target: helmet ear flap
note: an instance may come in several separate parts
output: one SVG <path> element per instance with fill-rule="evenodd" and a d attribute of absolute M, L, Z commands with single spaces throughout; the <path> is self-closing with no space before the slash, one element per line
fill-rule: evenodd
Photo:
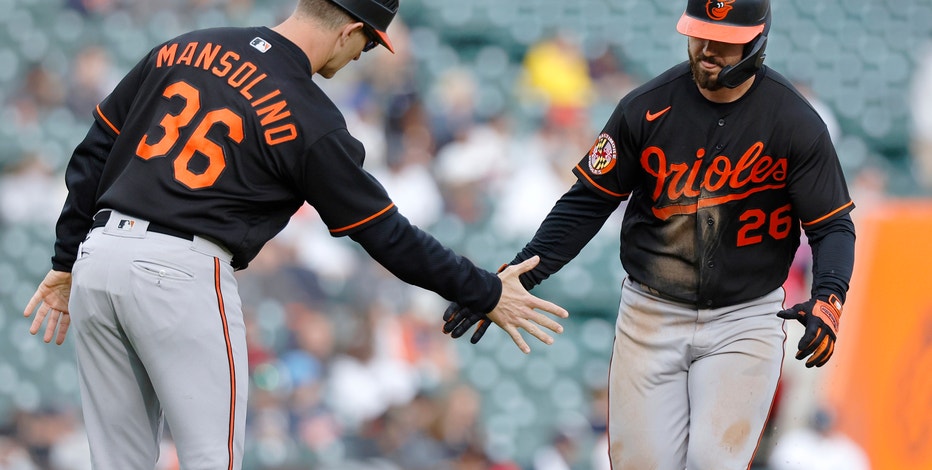
<path fill-rule="evenodd" d="M 762 33 L 753 40 L 747 44 L 744 50 L 744 56 L 737 64 L 726 66 L 720 71 L 717 79 L 718 83 L 728 88 L 734 88 L 743 83 L 756 73 L 761 67 L 766 56 L 765 51 L 771 23 L 771 13 L 768 9 L 765 25 Z"/>
<path fill-rule="evenodd" d="M 717 81 L 720 84 L 728 88 L 735 88 L 746 81 L 758 71 L 762 65 L 765 57 L 765 49 L 767 41 L 767 35 L 761 34 L 753 41 L 747 47 L 748 52 L 738 63 L 724 67 L 719 73 Z"/>

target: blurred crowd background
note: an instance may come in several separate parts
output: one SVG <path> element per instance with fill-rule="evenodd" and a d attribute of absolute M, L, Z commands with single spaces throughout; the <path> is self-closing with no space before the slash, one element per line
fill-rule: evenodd
<path fill-rule="evenodd" d="M 534 292 L 572 312 L 554 346 L 533 342 L 531 355 L 522 355 L 505 334 L 493 327 L 477 346 L 440 333 L 445 300 L 395 280 L 347 239 L 332 239 L 312 208 L 306 206 L 247 269 L 238 273 L 248 328 L 251 379 L 246 469 L 465 469 L 607 470 L 605 443 L 607 371 L 622 272 L 617 254 L 619 212 L 577 258 Z M 619 98 L 639 84 L 686 58 L 686 40 L 673 28 L 685 2 L 665 0 L 404 0 L 390 31 L 398 53 L 370 52 L 328 81 L 315 77 L 345 113 L 350 131 L 366 145 L 366 168 L 380 179 L 407 218 L 486 269 L 494 269 L 524 246 L 553 203 L 574 181 L 570 169 L 587 150 Z M 158 43 L 196 27 L 274 25 L 293 9 L 293 0 L 0 0 L 0 470 L 89 470 L 71 339 L 58 348 L 29 335 L 21 311 L 50 264 L 55 224 L 65 193 L 63 172 L 72 150 L 90 126 L 92 109 L 140 57 Z M 766 63 L 798 83 L 829 125 L 860 214 L 890 198 L 926 199 L 932 190 L 932 0 L 781 0 L 773 2 L 774 20 Z M 783 384 L 754 468 L 779 470 L 780 443 L 796 442 L 788 452 L 804 453 L 819 433 L 831 441 L 837 410 L 819 400 L 820 374 L 788 359 Z M 804 243 L 787 286 L 788 304 L 808 297 L 808 258 Z M 176 470 L 169 428 L 160 468 Z M 837 452 L 858 454 L 860 446 L 852 439 Z M 826 460 L 830 447 L 819 444 L 817 451 Z M 792 345 L 800 333 L 790 324 Z"/>

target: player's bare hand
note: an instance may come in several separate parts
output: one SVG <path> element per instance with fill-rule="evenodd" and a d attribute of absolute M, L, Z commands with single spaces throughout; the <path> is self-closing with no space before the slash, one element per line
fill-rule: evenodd
<path fill-rule="evenodd" d="M 519 279 L 520 275 L 534 268 L 539 262 L 539 256 L 535 256 L 519 264 L 509 266 L 498 274 L 502 282 L 502 294 L 498 303 L 492 311 L 488 313 L 488 318 L 508 333 L 520 350 L 525 353 L 530 353 L 530 348 L 518 330 L 523 329 L 542 342 L 549 345 L 553 343 L 553 339 L 542 327 L 557 333 L 563 333 L 563 327 L 553 319 L 538 310 L 548 313 L 560 318 L 566 318 L 570 315 L 565 309 L 551 302 L 543 300 L 531 294 L 524 288 Z"/>
<path fill-rule="evenodd" d="M 60 345 L 64 342 L 70 323 L 70 317 L 68 307 L 70 295 L 72 278 L 71 273 L 50 270 L 40 284 L 30 300 L 24 311 L 24 316 L 28 318 L 34 313 L 36 314 L 29 331 L 34 335 L 38 333 L 47 319 L 43 340 L 47 343 L 51 342 L 54 336 L 56 344 Z"/>

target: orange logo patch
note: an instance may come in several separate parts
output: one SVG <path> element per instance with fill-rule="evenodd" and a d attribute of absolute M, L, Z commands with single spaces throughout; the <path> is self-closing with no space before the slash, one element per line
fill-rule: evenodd
<path fill-rule="evenodd" d="M 735 0 L 710 0 L 707 2 L 706 9 L 707 14 L 712 20 L 719 21 L 724 20 L 733 7 L 731 6 Z"/>
<path fill-rule="evenodd" d="M 616 145 L 613 139 L 606 133 L 602 133 L 597 139 L 595 143 L 590 150 L 589 155 L 589 169 L 592 174 L 597 175 L 607 174 L 614 166 L 616 162 L 617 154 Z"/>

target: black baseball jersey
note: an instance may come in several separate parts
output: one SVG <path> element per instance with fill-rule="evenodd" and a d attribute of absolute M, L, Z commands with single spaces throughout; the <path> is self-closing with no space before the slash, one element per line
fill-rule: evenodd
<path fill-rule="evenodd" d="M 627 275 L 665 294 L 706 308 L 727 305 L 759 297 L 779 287 L 785 280 L 800 240 L 800 224 L 809 230 L 850 212 L 854 208 L 827 128 L 816 112 L 785 78 L 765 66 L 759 71 L 751 89 L 736 102 L 719 104 L 703 98 L 692 78 L 688 63 L 679 64 L 622 98 L 592 148 L 573 171 L 584 185 L 612 201 L 628 200 L 621 235 L 621 259 Z"/>
<path fill-rule="evenodd" d="M 380 183 L 362 168 L 365 153 L 362 144 L 349 134 L 341 112 L 312 79 L 312 69 L 306 54 L 296 45 L 267 27 L 203 29 L 182 35 L 153 48 L 94 110 L 95 124 L 73 156 L 65 177 L 70 191 L 57 227 L 56 253 L 52 260 L 54 269 L 68 270 L 97 210 L 111 208 L 180 232 L 214 239 L 233 253 L 233 267 L 242 270 L 267 242 L 284 228 L 293 214 L 307 201 L 315 208 L 334 236 L 351 235 L 377 260 L 402 279 L 483 311 L 490 311 L 500 296 L 501 285 L 495 275 L 476 268 L 472 263 L 450 251 L 402 217 Z"/>
<path fill-rule="evenodd" d="M 234 265 L 243 266 L 257 254 L 262 245 L 280 231 L 305 200 L 311 203 L 334 233 L 348 232 L 396 210 L 382 187 L 361 169 L 364 151 L 360 143 L 348 133 L 341 112 L 312 80 L 310 64 L 298 47 L 267 28 L 220 28 L 192 32 L 155 47 L 95 110 L 95 118 L 117 135 L 99 184 L 98 208 L 109 207 L 179 230 L 213 238 L 235 253 Z"/>

